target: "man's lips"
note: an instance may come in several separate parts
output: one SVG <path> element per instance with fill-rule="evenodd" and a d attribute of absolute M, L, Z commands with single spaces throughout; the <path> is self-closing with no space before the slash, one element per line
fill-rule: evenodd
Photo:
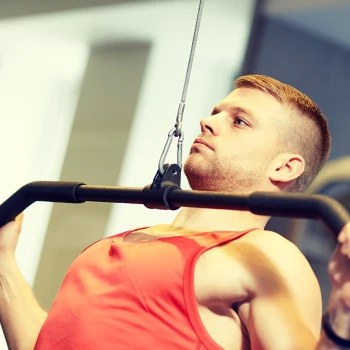
<path fill-rule="evenodd" d="M 212 146 L 204 140 L 199 138 L 197 139 L 195 139 L 194 144 L 201 144 L 207 147 L 212 150 L 214 150 Z"/>

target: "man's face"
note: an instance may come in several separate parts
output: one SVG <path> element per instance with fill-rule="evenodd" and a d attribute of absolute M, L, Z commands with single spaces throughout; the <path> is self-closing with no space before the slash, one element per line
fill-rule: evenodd
<path fill-rule="evenodd" d="M 278 153 L 278 140 L 286 115 L 286 110 L 275 98 L 259 90 L 250 88 L 239 88 L 230 93 L 225 99 L 215 106 L 211 116 L 200 121 L 201 133 L 192 145 L 189 157 L 186 161 L 184 169 L 192 189 L 204 190 L 250 192 L 257 190 L 268 180 L 267 169 L 271 161 Z"/>

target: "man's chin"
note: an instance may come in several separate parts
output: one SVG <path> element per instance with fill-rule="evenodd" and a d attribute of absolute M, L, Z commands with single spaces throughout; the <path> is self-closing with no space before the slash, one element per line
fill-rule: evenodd
<path fill-rule="evenodd" d="M 186 162 L 184 168 L 184 172 L 187 178 L 189 185 L 192 190 L 204 191 L 227 192 L 236 193 L 249 194 L 260 189 L 261 184 L 261 180 L 244 178 L 232 174 L 229 176 L 219 176 L 223 172 L 218 172 L 218 168 L 213 168 L 202 166 L 193 166 L 196 164 Z M 236 181 L 232 181 L 233 178 Z"/>
<path fill-rule="evenodd" d="M 184 165 L 183 169 L 186 176 L 189 182 L 189 183 L 194 182 L 195 182 L 197 178 L 199 180 L 204 177 L 206 172 L 203 166 L 203 162 L 199 162 L 194 160 L 190 155 L 184 164 Z"/>
<path fill-rule="evenodd" d="M 196 171 L 195 173 L 191 167 L 190 169 L 185 167 L 184 172 L 187 178 L 189 185 L 192 190 L 211 191 L 215 190 L 213 187 L 212 177 L 209 175 L 211 173 L 207 171 L 203 173 L 201 172 Z"/>

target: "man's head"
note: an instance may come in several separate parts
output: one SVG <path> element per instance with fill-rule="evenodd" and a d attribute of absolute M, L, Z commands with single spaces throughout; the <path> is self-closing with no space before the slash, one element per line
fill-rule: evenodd
<path fill-rule="evenodd" d="M 249 192 L 261 189 L 265 190 L 304 191 L 311 183 L 328 158 L 331 141 L 326 120 L 316 104 L 296 89 L 269 77 L 258 75 L 251 75 L 238 78 L 235 83 L 235 90 L 214 108 L 211 116 L 201 120 L 201 135 L 193 145 L 188 159 L 185 164 L 185 172 L 193 189 Z M 211 148 L 203 146 L 202 142 L 207 143 Z"/>

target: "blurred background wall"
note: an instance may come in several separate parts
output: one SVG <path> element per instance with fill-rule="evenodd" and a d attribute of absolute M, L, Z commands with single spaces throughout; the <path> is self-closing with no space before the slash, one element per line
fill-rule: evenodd
<path fill-rule="evenodd" d="M 44 1 L 32 0 L 9 2 L 0 0 L 0 106 L 2 163 L 3 167 L 0 196 L 1 202 L 24 184 L 36 180 L 62 180 L 79 181 L 92 185 L 110 185 L 142 187 L 152 181 L 168 132 L 173 125 L 180 100 L 198 5 L 198 0 L 158 1 L 118 1 L 98 0 Z M 209 114 L 213 105 L 230 92 L 234 78 L 241 74 L 256 73 L 269 75 L 297 87 L 317 102 L 328 118 L 333 139 L 333 148 L 330 161 L 310 189 L 309 193 L 323 193 L 338 199 L 349 208 L 350 189 L 348 180 L 350 172 L 348 132 L 350 128 L 348 112 L 350 65 L 350 44 L 348 23 L 350 5 L 347 1 L 297 0 L 291 2 L 275 0 L 206 0 L 184 119 L 185 142 L 184 157 L 187 153 L 193 138 L 199 132 L 199 119 Z M 17 251 L 17 259 L 24 274 L 44 308 L 49 309 L 70 263 L 87 245 L 103 237 L 131 228 L 169 221 L 176 213 L 151 211 L 141 206 L 88 203 L 80 205 L 37 203 L 26 210 L 23 230 Z M 325 304 L 329 293 L 326 264 L 335 246 L 335 240 L 323 224 L 313 221 L 273 218 L 268 226 L 296 243 L 308 258 L 320 282 Z M 169 161 L 175 161 L 175 144 L 169 156 Z"/>

